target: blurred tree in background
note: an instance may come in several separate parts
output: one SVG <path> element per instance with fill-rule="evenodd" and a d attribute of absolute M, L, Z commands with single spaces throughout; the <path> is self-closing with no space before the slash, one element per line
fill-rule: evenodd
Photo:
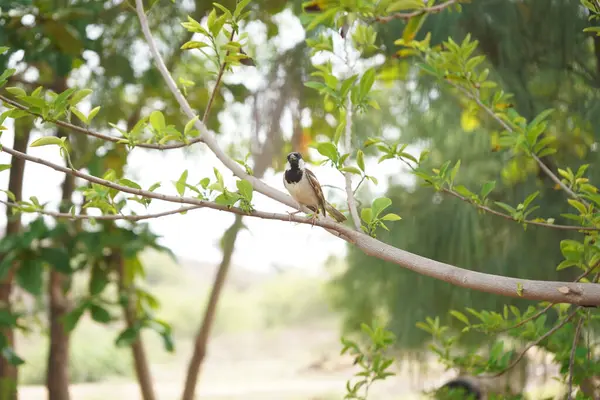
<path fill-rule="evenodd" d="M 556 165 L 594 165 L 598 162 L 597 141 L 599 121 L 600 41 L 582 31 L 589 23 L 578 0 L 545 1 L 530 0 L 521 2 L 501 1 L 475 1 L 463 5 L 461 13 L 445 12 L 427 19 L 418 38 L 431 31 L 433 46 L 450 37 L 459 43 L 467 33 L 480 42 L 478 49 L 486 56 L 490 75 L 509 92 L 514 93 L 514 108 L 528 120 L 549 107 L 557 110 L 551 117 L 547 133 L 556 138 L 557 153 L 543 159 L 556 172 Z M 498 127 L 495 121 L 487 122 L 483 112 L 457 100 L 456 92 L 427 75 L 417 75 L 415 63 L 401 55 L 390 57 L 383 68 L 407 78 L 382 95 L 400 111 L 395 118 L 382 123 L 395 129 L 388 139 L 421 148 L 426 147 L 431 151 L 427 165 L 434 169 L 447 160 L 461 160 L 464 171 L 457 182 L 475 190 L 485 181 L 497 181 L 493 200 L 511 204 L 522 202 L 527 195 L 539 189 L 541 208 L 552 215 L 570 212 L 562 194 L 538 169 L 533 160 L 496 151 Z M 386 195 L 393 200 L 393 211 L 403 216 L 403 223 L 384 235 L 383 240 L 393 245 L 424 256 L 477 271 L 527 279 L 566 280 L 574 278 L 573 271 L 555 271 L 562 258 L 559 242 L 573 235 L 564 231 L 530 227 L 525 230 L 516 224 L 488 214 L 484 215 L 463 202 L 419 185 L 394 183 Z M 348 269 L 334 278 L 332 284 L 334 301 L 345 316 L 346 329 L 354 330 L 377 315 L 388 319 L 390 329 L 399 336 L 397 344 L 404 349 L 419 350 L 427 338 L 414 329 L 415 323 L 431 315 L 441 315 L 451 308 L 473 307 L 500 310 L 505 303 L 523 307 L 532 303 L 515 299 L 501 299 L 496 296 L 461 288 L 402 269 L 348 246 Z M 392 42 L 400 36 L 405 24 L 401 20 L 378 26 L 382 43 L 392 54 L 396 49 Z M 401 162 L 383 161 L 400 175 L 408 170 Z M 383 132 L 364 128 L 363 135 L 375 136 Z M 590 175 L 591 184 L 600 183 L 596 175 Z M 556 223 L 569 221 L 561 218 Z"/>

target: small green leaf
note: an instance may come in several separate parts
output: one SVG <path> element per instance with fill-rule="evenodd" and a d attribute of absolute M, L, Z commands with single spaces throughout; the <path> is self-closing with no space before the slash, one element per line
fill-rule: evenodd
<path fill-rule="evenodd" d="M 141 190 L 142 189 L 140 185 L 138 184 L 137 183 L 125 178 L 123 178 L 118 181 L 118 182 L 120 185 L 125 186 L 132 188 L 139 189 Z"/>
<path fill-rule="evenodd" d="M 384 197 L 382 197 L 374 200 L 372 204 L 373 214 L 374 217 L 377 218 L 381 212 L 391 205 L 392 204 L 392 200 L 388 198 Z"/>
<path fill-rule="evenodd" d="M 492 181 L 484 183 L 481 190 L 480 195 L 482 198 L 486 198 L 489 194 L 495 188 L 496 182 L 497 181 Z"/>
<path fill-rule="evenodd" d="M 460 312 L 455 310 L 451 310 L 450 313 L 453 316 L 459 320 L 467 325 L 470 325 L 470 323 L 467 316 Z"/>
<path fill-rule="evenodd" d="M 50 145 L 54 145 L 63 146 L 64 141 L 57 137 L 53 136 L 46 136 L 40 138 L 36 140 L 30 144 L 30 147 L 38 147 Z"/>
<path fill-rule="evenodd" d="M 96 115 L 97 115 L 101 108 L 99 105 L 91 110 L 87 117 L 87 121 L 86 121 L 89 125 Z"/>
<path fill-rule="evenodd" d="M 11 168 L 11 165 L 9 164 L 0 164 L 0 172 Z"/>
<path fill-rule="evenodd" d="M 2 356 L 7 360 L 10 365 L 16 366 L 21 365 L 25 363 L 25 361 L 17 355 L 14 351 L 12 347 L 8 346 L 7 346 L 3 348 L 2 349 Z"/>
<path fill-rule="evenodd" d="M 136 327 L 131 327 L 126 329 L 122 332 L 118 336 L 115 341 L 116 347 L 125 347 L 131 345 L 137 340 L 140 328 L 139 326 L 134 326 Z"/>
<path fill-rule="evenodd" d="M 337 149 L 335 145 L 331 143 L 325 142 L 321 142 L 323 143 L 318 143 L 316 146 L 319 153 L 324 156 L 333 161 L 333 162 L 337 162 L 339 158 L 339 154 Z"/>
<path fill-rule="evenodd" d="M 185 125 L 184 132 L 185 135 L 188 135 L 191 130 L 194 126 L 195 122 L 199 119 L 199 116 L 196 116 L 192 119 Z"/>
<path fill-rule="evenodd" d="M 363 208 L 361 211 L 361 218 L 365 223 L 370 224 L 372 220 L 373 213 L 371 208 Z"/>
<path fill-rule="evenodd" d="M 112 318 L 110 314 L 107 310 L 100 306 L 95 304 L 91 304 L 89 308 L 90 314 L 93 320 L 97 322 L 106 324 L 112 320 Z"/>
<path fill-rule="evenodd" d="M 78 119 L 87 124 L 89 123 L 88 118 L 80 111 L 76 108 L 75 107 L 71 107 L 69 110 L 74 114 L 76 115 Z"/>
<path fill-rule="evenodd" d="M 209 47 L 209 44 L 204 42 L 196 41 L 188 41 L 182 45 L 180 49 L 184 50 L 189 49 L 197 49 L 207 47 Z"/>
<path fill-rule="evenodd" d="M 8 87 L 7 89 L 6 87 L 6 91 L 10 93 L 16 97 L 20 97 L 25 96 L 28 94 L 22 88 L 18 87 Z"/>
<path fill-rule="evenodd" d="M 155 130 L 160 132 L 161 131 L 166 128 L 165 122 L 165 120 L 164 116 L 161 111 L 154 110 L 151 114 L 150 113 L 149 120 L 151 125 Z"/>
<path fill-rule="evenodd" d="M 357 168 L 352 166 L 348 166 L 341 168 L 340 171 L 345 172 L 349 172 L 349 173 L 361 175 L 361 171 Z"/>
<path fill-rule="evenodd" d="M 186 185 L 188 174 L 188 169 L 184 170 L 177 182 L 175 182 L 175 186 L 177 191 L 180 196 L 183 196 L 185 192 Z"/>
<path fill-rule="evenodd" d="M 381 218 L 381 220 L 388 221 L 397 221 L 402 219 L 401 217 L 396 214 L 392 213 L 389 213 L 387 214 Z"/>
<path fill-rule="evenodd" d="M 240 193 L 246 200 L 251 201 L 253 196 L 253 187 L 251 183 L 249 181 L 245 180 L 238 180 L 237 182 L 236 180 L 236 185 Z"/>
<path fill-rule="evenodd" d="M 68 102 L 70 106 L 74 106 L 76 105 L 86 97 L 92 93 L 94 92 L 90 89 L 81 89 L 74 93 Z"/>
<path fill-rule="evenodd" d="M 360 169 L 364 172 L 365 172 L 364 154 L 362 150 L 359 149 L 357 153 L 357 163 Z"/>

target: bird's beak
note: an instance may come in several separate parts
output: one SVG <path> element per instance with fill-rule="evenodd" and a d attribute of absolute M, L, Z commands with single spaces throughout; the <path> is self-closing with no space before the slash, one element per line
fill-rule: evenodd
<path fill-rule="evenodd" d="M 297 161 L 297 159 L 296 155 L 293 154 L 289 156 L 289 160 L 292 161 Z"/>

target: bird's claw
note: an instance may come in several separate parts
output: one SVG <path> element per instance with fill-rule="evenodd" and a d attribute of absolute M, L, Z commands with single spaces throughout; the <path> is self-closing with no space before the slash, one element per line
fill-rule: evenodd
<path fill-rule="evenodd" d="M 289 222 L 292 222 L 292 216 L 298 214 L 300 211 L 291 212 L 287 211 L 289 218 Z"/>

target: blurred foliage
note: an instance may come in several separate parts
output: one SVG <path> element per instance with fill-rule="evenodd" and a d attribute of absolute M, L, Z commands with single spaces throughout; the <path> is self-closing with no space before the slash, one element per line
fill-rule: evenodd
<path fill-rule="evenodd" d="M 557 153 L 542 160 L 556 172 L 556 165 L 597 164 L 598 156 L 595 146 L 598 134 L 598 93 L 597 52 L 600 42 L 581 31 L 588 23 L 578 0 L 551 2 L 530 0 L 522 2 L 474 2 L 463 5 L 460 13 L 444 12 L 427 19 L 416 39 L 422 39 L 430 31 L 432 47 L 451 36 L 458 43 L 469 33 L 480 42 L 478 53 L 487 56 L 485 67 L 490 69 L 490 77 L 500 83 L 506 91 L 515 93 L 514 106 L 521 115 L 529 119 L 550 106 L 557 110 L 550 118 L 546 134 L 556 138 Z M 401 36 L 402 20 L 376 26 L 388 56 L 379 74 L 401 73 L 406 80 L 385 91 L 390 103 L 401 112 L 382 124 L 397 127 L 402 134 L 391 138 L 409 146 L 409 152 L 425 147 L 431 150 L 426 168 L 437 168 L 446 160 L 461 160 L 463 168 L 456 182 L 475 189 L 487 181 L 497 181 L 492 200 L 516 205 L 532 192 L 539 190 L 538 201 L 546 217 L 571 211 L 564 200 L 564 193 L 556 190 L 546 177 L 539 175 L 532 160 L 496 151 L 499 127 L 481 112 L 458 98 L 452 89 L 427 75 L 417 74 L 414 59 L 399 52 L 393 41 Z M 404 218 L 390 233 L 384 233 L 380 239 L 395 246 L 426 257 L 482 272 L 533 279 L 568 280 L 576 276 L 574 271 L 555 271 L 562 258 L 559 241 L 575 236 L 567 232 L 530 227 L 526 230 L 514 223 L 489 215 L 481 215 L 471 206 L 425 187 L 395 184 L 385 195 L 393 200 L 390 210 Z M 499 310 L 505 303 L 525 307 L 529 302 L 503 298 L 458 287 L 420 275 L 366 255 L 349 245 L 348 270 L 334 277 L 332 288 L 337 308 L 345 314 L 345 327 L 352 330 L 377 316 L 387 319 L 390 328 L 397 336 L 397 345 L 416 353 L 428 339 L 414 329 L 415 323 L 430 315 L 444 314 L 447 309 L 470 307 Z M 399 161 L 383 161 L 400 174 L 407 169 Z M 485 335 L 470 335 L 468 340 L 485 340 Z M 595 174 L 590 174 L 590 182 L 596 185 L 600 182 Z M 548 21 L 556 21 L 550 32 L 545 28 Z M 557 223 L 569 223 L 564 218 L 557 218 Z M 455 325 L 449 317 L 445 322 Z"/>

